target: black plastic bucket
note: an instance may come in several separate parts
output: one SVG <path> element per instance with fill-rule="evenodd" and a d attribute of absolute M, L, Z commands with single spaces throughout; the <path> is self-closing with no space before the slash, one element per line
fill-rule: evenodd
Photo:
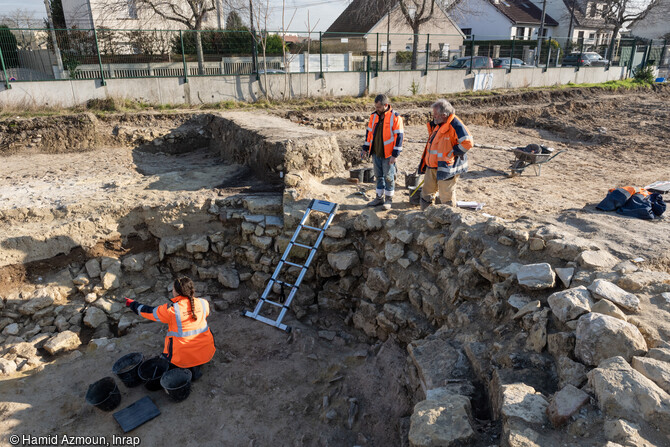
<path fill-rule="evenodd" d="M 412 187 L 416 188 L 418 186 L 419 182 L 419 175 L 415 174 L 405 174 L 405 186 L 409 188 Z"/>
<path fill-rule="evenodd" d="M 86 394 L 86 402 L 104 411 L 110 411 L 117 407 L 121 400 L 121 394 L 113 378 L 111 377 L 104 377 L 104 378 L 90 385 Z"/>
<path fill-rule="evenodd" d="M 364 173 L 365 169 L 352 169 L 348 172 L 350 172 L 350 178 L 357 179 L 359 183 L 363 183 L 364 179 Z"/>
<path fill-rule="evenodd" d="M 421 196 L 422 192 L 422 188 L 418 187 L 409 187 L 409 195 L 410 193 L 409 203 L 412 205 L 420 205 Z"/>
<path fill-rule="evenodd" d="M 149 359 L 148 359 L 141 363 L 138 369 L 138 376 L 145 384 L 145 386 L 148 390 L 153 391 L 160 390 L 161 388 L 160 380 L 163 375 L 169 368 L 169 362 L 165 359 L 161 357 L 154 357 Z"/>
<path fill-rule="evenodd" d="M 164 374 L 160 381 L 161 385 L 166 392 L 174 401 L 179 402 L 184 400 L 189 396 L 191 388 L 191 381 L 192 375 L 191 371 L 187 369 L 176 368 L 168 371 Z"/>
<path fill-rule="evenodd" d="M 142 380 L 138 375 L 138 369 L 144 358 L 143 354 L 135 352 L 123 356 L 114 363 L 112 370 L 127 387 L 134 387 L 142 384 Z"/>
<path fill-rule="evenodd" d="M 374 183 L 375 181 L 374 171 L 373 168 L 367 168 L 364 170 L 363 181 L 365 183 Z"/>

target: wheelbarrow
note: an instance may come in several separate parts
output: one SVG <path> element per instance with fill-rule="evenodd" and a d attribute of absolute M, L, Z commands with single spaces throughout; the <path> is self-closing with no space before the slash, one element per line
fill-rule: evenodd
<path fill-rule="evenodd" d="M 523 148 L 515 148 L 509 150 L 515 155 L 515 159 L 511 161 L 510 166 L 511 174 L 510 172 L 510 177 L 521 175 L 527 167 L 532 166 L 537 176 L 541 175 L 541 169 L 542 165 L 550 161 L 564 151 L 559 151 L 555 153 L 552 151 L 548 151 L 543 148 L 540 152 L 529 152 Z"/>

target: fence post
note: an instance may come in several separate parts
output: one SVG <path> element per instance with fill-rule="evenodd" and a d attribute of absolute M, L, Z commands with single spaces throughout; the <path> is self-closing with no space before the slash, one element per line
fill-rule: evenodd
<path fill-rule="evenodd" d="M 180 35 L 181 49 L 182 54 L 182 58 L 184 74 L 184 83 L 188 83 L 188 71 L 186 62 L 185 57 L 185 50 L 183 36 L 183 31 L 181 30 L 179 31 Z"/>
<path fill-rule="evenodd" d="M 6 69 L 1 47 L 0 48 L 0 63 L 2 66 L 3 73 L 4 75 L 5 85 L 6 89 L 10 89 L 12 88 L 10 83 L 9 80 Z"/>
<path fill-rule="evenodd" d="M 97 32 L 95 26 L 94 26 L 93 30 L 96 49 L 99 64 L 101 81 L 101 85 L 104 86 L 106 85 L 103 68 L 101 60 L 101 56 L 97 37 Z"/>
<path fill-rule="evenodd" d="M 664 39 L 663 43 L 663 47 L 661 52 L 660 59 L 658 65 L 658 67 L 661 67 L 664 62 L 665 55 L 666 53 L 667 39 Z"/>
<path fill-rule="evenodd" d="M 576 67 L 576 71 L 579 71 L 580 67 L 580 61 L 583 60 L 584 43 L 584 39 L 582 39 L 580 47 L 580 52 L 578 62 Z"/>
<path fill-rule="evenodd" d="M 322 51 L 322 32 L 319 32 L 319 48 L 320 68 L 320 78 L 323 78 L 323 70 Z"/>
<path fill-rule="evenodd" d="M 627 70 L 628 74 L 626 75 L 629 76 L 632 69 L 634 57 L 636 53 L 637 49 L 637 39 L 635 39 L 631 48 L 630 58 L 629 58 Z"/>
<path fill-rule="evenodd" d="M 468 70 L 467 69 L 466 74 L 470 74 L 471 73 L 473 69 L 474 59 L 474 40 L 475 36 L 473 33 L 471 36 L 471 51 L 470 66 Z"/>
<path fill-rule="evenodd" d="M 547 60 L 546 65 L 543 70 L 543 72 L 546 72 L 548 69 L 550 64 L 552 49 L 551 43 L 552 41 L 551 37 L 549 37 L 548 43 Z M 538 61 L 539 63 L 539 59 L 538 57 Z"/>
<path fill-rule="evenodd" d="M 376 33 L 376 62 L 375 73 L 375 77 L 377 77 L 379 72 L 379 33 Z"/>
<path fill-rule="evenodd" d="M 429 40 L 430 38 L 430 34 L 427 34 L 426 53 L 425 76 L 427 74 L 429 66 L 430 50 L 430 44 Z"/>
<path fill-rule="evenodd" d="M 647 62 L 649 58 L 652 45 L 652 40 L 650 40 L 650 41 L 645 49 L 642 62 L 642 68 L 645 68 L 647 64 Z"/>
<path fill-rule="evenodd" d="M 365 95 L 369 94 L 370 82 L 370 72 L 371 58 L 369 54 L 366 57 L 366 84 Z"/>
<path fill-rule="evenodd" d="M 512 39 L 512 47 L 511 51 L 509 67 L 507 71 L 507 73 L 510 73 L 512 69 L 513 62 L 513 58 L 515 49 L 516 36 L 513 36 Z"/>

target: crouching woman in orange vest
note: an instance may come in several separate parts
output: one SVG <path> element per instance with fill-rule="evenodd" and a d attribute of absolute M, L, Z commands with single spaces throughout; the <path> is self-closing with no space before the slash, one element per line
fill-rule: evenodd
<path fill-rule="evenodd" d="M 137 314 L 149 320 L 162 322 L 169 325 L 162 356 L 168 360 L 172 367 L 186 368 L 191 369 L 193 380 L 198 379 L 202 374 L 199 367 L 212 359 L 215 352 L 214 338 L 208 326 L 206 318 L 209 314 L 209 305 L 206 300 L 194 297 L 195 291 L 193 282 L 189 278 L 183 277 L 174 281 L 171 302 L 155 307 L 148 306 L 126 298 L 126 305 Z"/>

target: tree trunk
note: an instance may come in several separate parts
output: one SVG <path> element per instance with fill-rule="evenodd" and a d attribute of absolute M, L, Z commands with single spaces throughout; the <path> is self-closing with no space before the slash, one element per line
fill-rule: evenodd
<path fill-rule="evenodd" d="M 608 50 L 608 58 L 611 62 L 613 59 L 614 53 L 613 53 L 616 40 L 616 36 L 618 35 L 620 29 L 620 25 L 616 25 L 613 31 Z"/>
<path fill-rule="evenodd" d="M 413 42 L 412 47 L 411 68 L 412 70 L 416 70 L 417 66 L 418 50 L 419 38 L 419 27 L 417 27 L 419 26 L 413 27 Z"/>
<path fill-rule="evenodd" d="M 195 31 L 196 35 L 196 46 L 198 65 L 198 71 L 199 75 L 204 75 L 204 59 L 202 43 L 201 36 L 201 32 L 198 30 Z"/>

